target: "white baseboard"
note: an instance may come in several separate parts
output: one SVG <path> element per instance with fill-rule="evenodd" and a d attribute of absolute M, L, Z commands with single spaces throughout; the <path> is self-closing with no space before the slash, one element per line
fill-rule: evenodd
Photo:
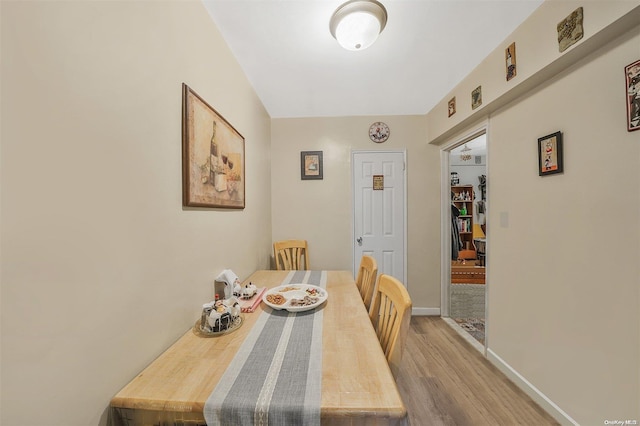
<path fill-rule="evenodd" d="M 540 406 L 559 422 L 564 425 L 573 425 L 578 426 L 579 424 L 538 389 L 489 348 L 487 348 L 487 359 L 493 364 Z"/>
<path fill-rule="evenodd" d="M 441 314 L 441 309 L 439 308 L 418 308 L 414 307 L 413 309 L 412 307 L 412 316 L 440 316 Z"/>

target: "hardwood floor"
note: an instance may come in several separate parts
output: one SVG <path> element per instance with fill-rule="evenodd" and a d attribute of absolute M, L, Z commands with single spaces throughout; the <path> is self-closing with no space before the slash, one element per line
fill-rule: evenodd
<path fill-rule="evenodd" d="M 411 325 L 400 370 L 397 377 L 397 384 L 408 411 L 411 426 L 434 425 L 555 425 L 559 424 L 466 341 L 439 317 L 412 317 Z"/>

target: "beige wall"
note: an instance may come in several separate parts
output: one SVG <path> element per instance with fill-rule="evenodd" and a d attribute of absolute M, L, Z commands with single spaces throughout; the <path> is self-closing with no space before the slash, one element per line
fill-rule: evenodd
<path fill-rule="evenodd" d="M 2 2 L 2 162 L 1 166 L 2 198 L 2 284 L 2 393 L 1 424 L 9 425 L 93 425 L 104 423 L 110 398 L 194 323 L 202 303 L 212 299 L 212 280 L 223 268 L 231 268 L 242 277 L 269 264 L 271 236 L 270 119 L 200 2 L 48 2 Z M 181 82 L 186 82 L 233 124 L 246 139 L 246 208 L 242 210 L 182 209 L 181 204 Z"/>
<path fill-rule="evenodd" d="M 637 337 L 640 320 L 638 300 L 640 245 L 640 190 L 640 135 L 626 132 L 622 68 L 639 57 L 640 31 L 639 26 L 633 37 L 627 36 L 595 53 L 532 93 L 520 102 L 497 113 L 491 120 L 489 181 L 491 234 L 489 320 L 490 348 L 581 424 L 601 424 L 611 418 L 639 419 L 640 384 L 637 379 L 640 368 L 640 342 Z M 537 159 L 536 138 L 559 130 L 564 136 L 565 174 L 540 178 L 535 171 Z M 508 215 L 508 226 L 499 226 L 502 214 Z"/>
<path fill-rule="evenodd" d="M 640 420 L 640 291 L 638 286 L 640 250 L 640 132 L 627 133 L 625 118 L 624 66 L 640 58 L 640 31 L 637 2 L 585 2 L 585 40 L 571 62 L 557 61 L 557 42 L 543 35 L 578 5 L 567 2 L 546 2 L 515 34 L 518 62 L 526 71 L 537 58 L 539 73 L 530 75 L 525 87 L 497 96 L 504 78 L 502 45 L 489 59 L 452 93 L 466 93 L 470 80 L 482 85 L 489 125 L 488 146 L 488 328 L 488 357 L 528 390 L 561 421 L 597 426 L 613 420 Z M 564 136 L 565 171 L 562 175 L 537 176 L 537 138 L 561 130 Z M 428 113 L 430 139 L 439 142 L 452 132 L 464 133 L 465 126 L 459 127 L 442 117 L 446 103 Z M 464 111 L 458 122 L 482 117 Z M 526 48 L 539 38 L 535 56 Z M 499 100 L 503 95 L 512 101 Z M 604 30 L 596 35 L 594 28 Z"/>
<path fill-rule="evenodd" d="M 274 240 L 290 238 L 303 238 L 308 240 L 312 268 L 331 269 L 353 269 L 352 238 L 352 221 L 351 152 L 355 150 L 406 150 L 407 156 L 408 220 L 407 269 L 407 286 L 417 308 L 440 308 L 440 203 L 439 148 L 425 144 L 426 130 L 424 116 L 358 117 L 274 119 L 272 123 L 272 208 Z M 323 180 L 300 180 L 300 151 L 322 150 L 324 159 Z M 391 135 L 388 141 L 381 145 L 372 143 L 368 137 L 368 127 L 378 119 L 390 125 Z"/>

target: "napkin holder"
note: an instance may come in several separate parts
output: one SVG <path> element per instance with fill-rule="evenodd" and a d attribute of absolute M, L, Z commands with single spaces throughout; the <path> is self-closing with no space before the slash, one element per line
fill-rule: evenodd
<path fill-rule="evenodd" d="M 228 299 L 234 296 L 240 296 L 241 292 L 241 285 L 240 281 L 238 277 L 233 271 L 229 269 L 225 269 L 217 276 L 214 282 L 214 292 L 222 298 L 222 294 L 224 294 L 224 299 Z"/>

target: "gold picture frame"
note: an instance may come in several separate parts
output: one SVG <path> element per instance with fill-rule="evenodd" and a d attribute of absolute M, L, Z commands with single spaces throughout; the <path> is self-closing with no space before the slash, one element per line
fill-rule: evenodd
<path fill-rule="evenodd" d="M 182 140 L 183 206 L 237 209 L 245 209 L 245 141 L 243 136 L 211 106 L 184 82 L 182 88 Z"/>

